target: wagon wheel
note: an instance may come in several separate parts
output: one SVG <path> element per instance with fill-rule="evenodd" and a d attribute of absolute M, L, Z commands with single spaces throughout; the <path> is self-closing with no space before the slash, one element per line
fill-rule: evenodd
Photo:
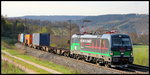
<path fill-rule="evenodd" d="M 71 58 L 73 58 L 73 55 L 71 54 L 68 56 Z"/>
<path fill-rule="evenodd" d="M 79 60 L 80 60 L 79 54 L 77 57 L 76 55 L 76 59 Z"/>
<path fill-rule="evenodd" d="M 40 50 L 44 51 L 45 50 L 41 47 L 40 46 Z"/>
<path fill-rule="evenodd" d="M 74 59 L 77 59 L 77 55 L 75 53 L 73 56 Z"/>
<path fill-rule="evenodd" d="M 107 64 L 105 64 L 105 67 L 109 67 L 109 65 Z"/>
<path fill-rule="evenodd" d="M 106 67 L 110 68 L 111 66 L 107 63 L 105 63 L 105 67 Z"/>
<path fill-rule="evenodd" d="M 101 64 L 97 61 L 96 60 L 96 65 L 99 66 Z"/>
<path fill-rule="evenodd" d="M 64 56 L 68 57 L 66 56 L 68 56 L 66 52 L 65 51 Z"/>
<path fill-rule="evenodd" d="M 84 61 L 88 62 L 88 58 L 87 55 L 84 59 Z"/>

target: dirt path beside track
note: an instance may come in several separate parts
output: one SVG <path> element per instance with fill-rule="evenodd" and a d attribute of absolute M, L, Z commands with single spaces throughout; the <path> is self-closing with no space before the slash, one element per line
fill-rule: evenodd
<path fill-rule="evenodd" d="M 19 68 L 29 74 L 36 74 L 38 73 L 30 69 L 26 68 L 26 67 L 14 62 L 14 61 L 7 58 L 3 56 L 2 55 L 2 60 L 6 61 L 12 64 L 15 64 L 13 65 Z"/>
<path fill-rule="evenodd" d="M 32 65 L 38 68 L 40 68 L 54 74 L 62 74 L 62 73 L 48 68 L 35 63 L 28 61 L 18 57 L 12 55 L 7 52 L 6 52 L 2 50 L 2 52 L 16 59 L 20 60 L 24 62 Z M 5 59 L 4 57 L 3 59 Z M 35 73 L 34 71 L 33 73 Z M 6 58 L 6 60 L 7 60 L 7 59 Z"/>

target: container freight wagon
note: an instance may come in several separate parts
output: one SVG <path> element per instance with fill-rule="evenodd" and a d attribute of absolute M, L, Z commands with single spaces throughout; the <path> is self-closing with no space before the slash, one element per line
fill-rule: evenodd
<path fill-rule="evenodd" d="M 50 34 L 42 33 L 33 33 L 32 36 L 32 43 L 34 48 L 38 48 L 37 47 L 39 48 L 43 46 L 49 46 L 50 44 Z"/>
<path fill-rule="evenodd" d="M 32 34 L 25 34 L 25 42 L 24 40 L 25 44 L 25 45 L 30 46 L 32 45 Z"/>
<path fill-rule="evenodd" d="M 20 36 L 20 42 L 23 43 L 24 43 L 25 36 L 24 38 L 24 35 L 26 34 L 21 33 Z"/>
<path fill-rule="evenodd" d="M 96 62 L 96 63 L 101 65 L 105 65 L 109 67 L 127 67 L 129 63 L 130 64 L 134 63 L 133 62 L 132 49 L 132 44 L 131 40 L 129 36 L 124 34 L 111 34 L 95 35 L 88 34 L 80 35 L 75 34 L 72 36 L 71 43 L 71 49 L 70 54 L 71 52 L 71 57 L 79 59 L 84 59 L 85 61 L 89 61 Z"/>

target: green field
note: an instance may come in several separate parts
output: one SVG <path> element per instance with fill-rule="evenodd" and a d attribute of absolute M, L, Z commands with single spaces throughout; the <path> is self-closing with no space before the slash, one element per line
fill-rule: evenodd
<path fill-rule="evenodd" d="M 23 53 L 23 52 L 16 50 L 8 49 L 4 50 L 6 51 L 13 55 L 24 59 L 35 63 L 46 67 L 57 71 L 61 72 L 65 74 L 78 74 L 79 72 L 69 68 L 61 65 L 55 64 L 52 62 L 51 62 L 44 60 L 31 56 L 24 54 Z M 44 73 L 48 73 L 40 70 L 37 71 L 40 72 L 41 74 Z M 35 70 L 37 68 L 31 68 Z"/>
<path fill-rule="evenodd" d="M 26 73 L 17 67 L 10 63 L 6 61 L 2 61 L 1 66 L 1 70 L 2 68 L 1 73 L 4 74 L 26 74 Z"/>
<path fill-rule="evenodd" d="M 138 46 L 133 46 L 133 52 L 134 60 L 134 64 L 142 65 L 145 66 L 149 66 L 149 46 L 145 45 L 136 45 Z"/>
<path fill-rule="evenodd" d="M 3 56 L 9 59 L 13 60 L 13 62 L 17 63 L 26 67 L 27 68 L 32 70 L 38 73 L 39 74 L 51 74 L 51 73 L 47 71 L 40 68 L 38 68 L 30 64 L 23 61 L 17 59 L 9 56 L 3 53 L 2 54 Z"/>

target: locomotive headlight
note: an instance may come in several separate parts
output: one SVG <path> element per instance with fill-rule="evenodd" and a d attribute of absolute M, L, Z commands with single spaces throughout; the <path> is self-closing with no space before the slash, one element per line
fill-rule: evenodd
<path fill-rule="evenodd" d="M 133 56 L 133 52 L 131 52 L 131 56 Z"/>
<path fill-rule="evenodd" d="M 125 53 L 120 53 L 123 55 Z"/>
<path fill-rule="evenodd" d="M 133 55 L 132 51 L 131 53 L 131 57 Z"/>

